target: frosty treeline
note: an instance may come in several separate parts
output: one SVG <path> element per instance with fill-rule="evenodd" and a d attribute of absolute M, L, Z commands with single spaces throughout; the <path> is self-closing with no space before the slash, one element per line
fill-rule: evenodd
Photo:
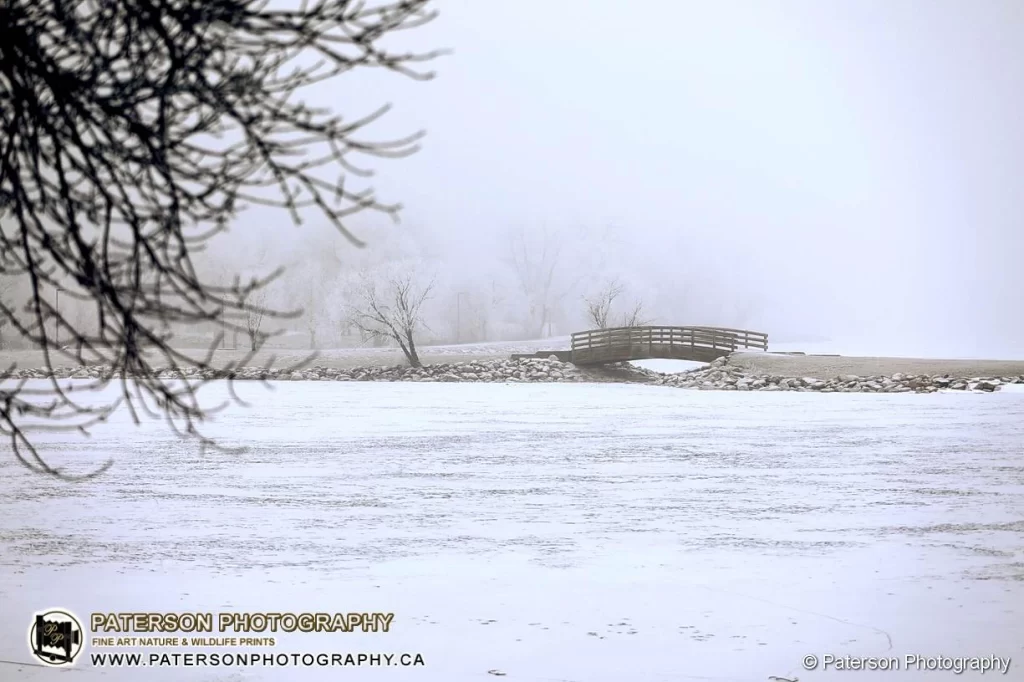
<path fill-rule="evenodd" d="M 743 327 L 757 324 L 757 309 L 750 292 L 730 291 L 712 275 L 699 272 L 699 256 L 681 256 L 679 269 L 654 267 L 644 245 L 630 243 L 628 230 L 622 228 L 522 226 L 496 228 L 491 243 L 477 251 L 452 252 L 432 228 L 407 217 L 403 224 L 366 224 L 352 229 L 368 246 L 358 249 L 322 224 L 289 229 L 290 238 L 283 238 L 273 225 L 241 224 L 212 240 L 202 252 L 192 255 L 196 270 L 204 279 L 229 289 L 235 277 L 252 282 L 279 270 L 281 275 L 248 297 L 241 311 L 241 322 L 225 334 L 222 325 L 213 320 L 169 325 L 177 346 L 204 349 L 221 335 L 219 347 L 235 349 L 279 348 L 319 350 L 350 347 L 401 347 L 409 330 L 418 345 L 511 341 L 562 336 L 582 329 L 651 324 L 714 324 Z M 60 302 L 61 313 L 80 329 L 89 330 L 93 322 L 90 302 L 65 296 Z M 28 281 L 8 281 L 0 295 L 12 304 L 30 294 Z M 6 348 L 30 348 L 29 341 L 8 332 L 2 342 Z M 267 315 L 266 310 L 295 311 L 291 317 Z"/>
<path fill-rule="evenodd" d="M 505 248 L 492 247 L 475 254 L 452 253 L 432 238 L 432 231 L 410 220 L 410 225 L 369 225 L 354 230 L 369 245 L 359 250 L 329 230 L 314 226 L 291 231 L 295 238 L 281 241 L 280 232 L 254 224 L 222 234 L 193 258 L 199 274 L 228 288 L 235 276 L 254 280 L 280 269 L 281 275 L 247 299 L 240 324 L 220 339 L 220 348 L 247 349 L 265 348 L 322 349 L 367 346 L 401 347 L 409 330 L 418 345 L 512 341 L 560 336 L 584 329 L 657 323 L 678 324 L 712 323 L 730 326 L 756 325 L 755 308 L 748 301 L 689 268 L 663 271 L 651 268 L 642 245 L 630 245 L 627 231 L 605 228 L 552 228 L 531 226 L 499 229 L 494 240 Z M 225 331 L 215 321 L 170 326 L 177 345 L 204 349 Z M 92 323 L 89 303 L 66 297 L 60 301 L 61 312 L 86 331 Z M 25 298 L 28 282 L 11 282 L 1 294 L 10 302 Z M 7 348 L 29 347 L 25 340 L 9 333 L 3 340 Z M 296 311 L 296 315 L 285 319 L 264 314 L 266 309 Z"/>

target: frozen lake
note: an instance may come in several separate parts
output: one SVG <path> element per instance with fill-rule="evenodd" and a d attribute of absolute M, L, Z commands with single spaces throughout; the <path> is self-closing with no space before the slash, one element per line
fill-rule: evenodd
<path fill-rule="evenodd" d="M 631 682 L 689 680 L 845 679 L 843 672 L 804 671 L 803 656 L 1001 656 L 1015 659 L 1007 675 L 988 672 L 985 679 L 1024 680 L 1024 393 L 911 395 L 702 392 L 636 385 L 284 383 L 271 394 L 255 383 L 239 386 L 254 407 L 232 407 L 205 430 L 226 444 L 250 444 L 247 454 L 204 453 L 157 422 L 132 427 L 124 410 L 90 439 L 42 434 L 50 460 L 83 468 L 113 457 L 115 466 L 98 480 L 69 485 L 31 474 L 3 455 L 0 470 L 0 681 L 65 679 L 54 669 L 13 664 L 32 660 L 25 640 L 33 611 L 64 606 L 83 616 L 95 611 L 391 611 L 395 616 L 391 633 L 280 634 L 275 652 L 421 652 L 423 668 L 149 668 L 145 679 L 232 681 L 314 679 L 548 682 Z M 979 674 L 924 671 L 844 673 L 858 680 L 980 679 Z M 139 680 L 139 669 L 89 668 L 87 648 L 70 679 Z"/>

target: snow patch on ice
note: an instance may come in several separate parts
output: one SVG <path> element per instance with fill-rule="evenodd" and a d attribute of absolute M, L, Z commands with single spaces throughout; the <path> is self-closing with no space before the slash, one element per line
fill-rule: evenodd
<path fill-rule="evenodd" d="M 635 367 L 652 371 L 668 374 L 685 372 L 706 367 L 708 363 L 670 359 L 649 359 L 645 360 L 630 361 L 630 364 Z"/>

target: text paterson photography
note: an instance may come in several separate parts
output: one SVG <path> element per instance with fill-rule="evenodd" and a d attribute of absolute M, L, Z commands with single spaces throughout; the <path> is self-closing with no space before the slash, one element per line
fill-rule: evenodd
<path fill-rule="evenodd" d="M 321 632 L 389 632 L 394 617 L 394 613 L 370 612 L 337 613 L 317 612 L 289 613 L 212 613 L 206 612 L 184 613 L 92 613 L 90 618 L 91 632 L 96 633 L 192 633 L 231 632 L 235 633 L 298 632 L 306 633 Z"/>

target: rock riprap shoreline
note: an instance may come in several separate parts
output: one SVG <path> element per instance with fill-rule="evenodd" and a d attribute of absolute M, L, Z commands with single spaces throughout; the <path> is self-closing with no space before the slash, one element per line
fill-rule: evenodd
<path fill-rule="evenodd" d="M 722 358 L 705 367 L 685 372 L 666 374 L 619 363 L 597 367 L 581 367 L 552 358 L 485 360 L 429 365 L 419 368 L 404 366 L 348 368 L 344 369 L 316 366 L 300 369 L 239 368 L 229 372 L 191 368 L 179 372 L 160 370 L 157 377 L 167 380 L 179 379 L 210 380 L 231 378 L 237 380 L 428 382 L 568 382 L 639 383 L 698 390 L 771 391 L 792 391 L 834 393 L 932 393 L 944 390 L 993 392 L 1008 384 L 1024 384 L 1024 376 L 963 378 L 940 375 L 915 375 L 898 373 L 886 376 L 865 376 L 843 375 L 828 379 L 768 375 L 728 364 L 728 358 Z M 103 366 L 71 368 L 14 370 L 11 379 L 40 379 L 52 376 L 61 379 L 100 379 L 106 377 L 120 378 L 120 373 Z"/>
<path fill-rule="evenodd" d="M 1008 384 L 1024 384 L 1024 376 L 1002 377 L 979 377 L 967 378 L 942 375 L 915 375 L 899 373 L 874 376 L 840 375 L 829 380 L 810 377 L 788 377 L 763 374 L 727 364 L 727 359 L 721 358 L 705 368 L 677 374 L 661 375 L 654 383 L 662 385 L 703 390 L 776 391 L 810 391 L 826 393 L 846 392 L 891 393 L 932 393 L 945 390 L 993 392 Z"/>

